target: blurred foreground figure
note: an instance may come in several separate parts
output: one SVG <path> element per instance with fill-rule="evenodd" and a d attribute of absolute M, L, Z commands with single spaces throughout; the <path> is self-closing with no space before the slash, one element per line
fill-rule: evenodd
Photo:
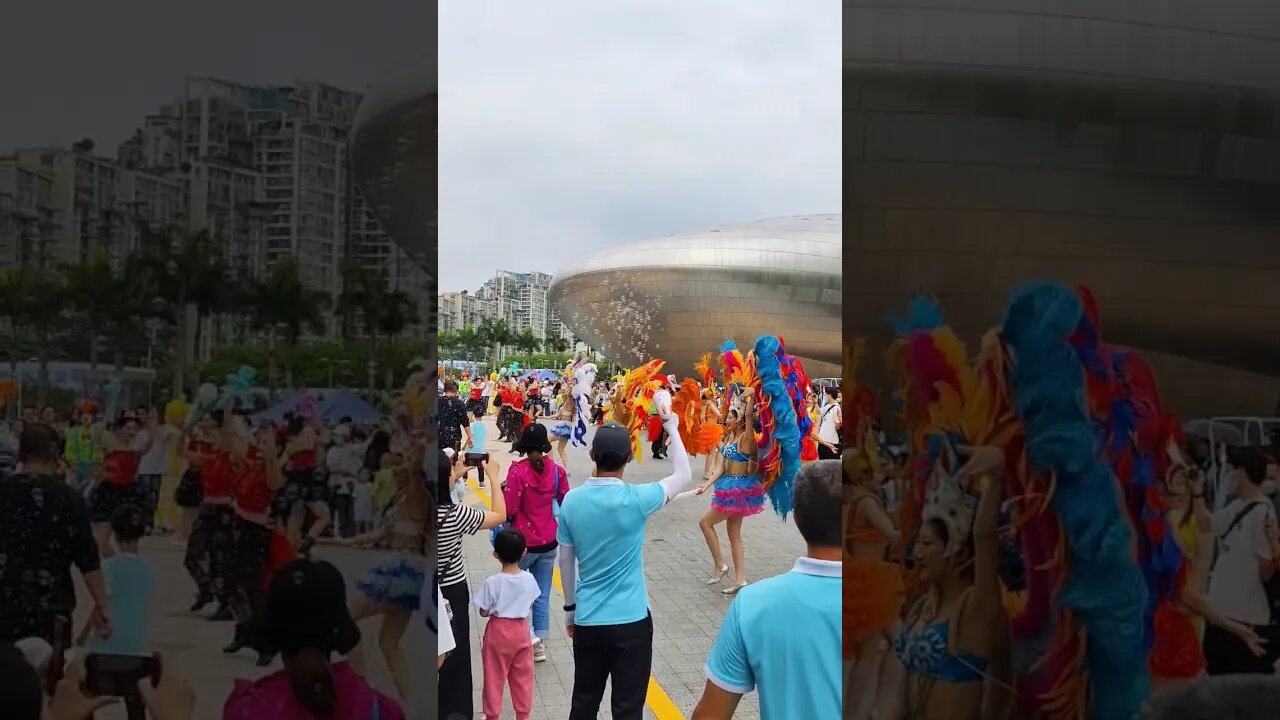
<path fill-rule="evenodd" d="M 1144 720 L 1238 720 L 1280 717 L 1280 676 L 1248 675 L 1226 675 L 1205 678 L 1194 683 L 1157 694 L 1149 703 L 1143 715 Z"/>

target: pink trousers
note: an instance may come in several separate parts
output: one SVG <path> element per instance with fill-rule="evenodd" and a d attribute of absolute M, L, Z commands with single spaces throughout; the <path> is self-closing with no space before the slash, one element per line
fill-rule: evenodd
<path fill-rule="evenodd" d="M 534 665 L 528 620 L 524 618 L 512 618 L 490 617 L 487 622 L 482 642 L 483 680 L 482 709 L 486 720 L 497 720 L 502 712 L 504 687 L 509 684 L 511 697 L 517 720 L 528 720 L 532 709 L 534 689 Z"/>

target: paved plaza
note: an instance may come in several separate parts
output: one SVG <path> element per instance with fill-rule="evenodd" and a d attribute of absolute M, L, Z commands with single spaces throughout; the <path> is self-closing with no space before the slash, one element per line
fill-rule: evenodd
<path fill-rule="evenodd" d="M 644 562 L 655 629 L 654 664 L 646 717 L 658 720 L 681 720 L 690 717 L 705 684 L 704 665 L 732 596 L 723 596 L 719 590 L 730 585 L 728 577 L 720 586 L 706 586 L 712 564 L 697 522 L 710 503 L 710 494 L 675 501 L 652 518 L 648 530 Z M 537 665 L 533 720 L 564 720 L 568 715 L 573 673 L 571 645 L 564 631 L 563 597 L 556 591 L 552 601 L 552 637 L 547 643 L 548 661 Z M 746 520 L 743 531 L 748 567 L 748 582 L 788 571 L 805 548 L 793 522 L 782 523 L 769 508 L 763 513 Z M 463 541 L 469 567 L 469 578 L 473 588 L 498 568 L 485 532 Z M 634 483 L 655 481 L 671 473 L 670 460 L 654 460 L 646 455 L 642 462 L 628 465 L 625 480 Z M 480 640 L 484 622 L 471 607 L 472 648 L 477 718 L 480 710 Z M 585 480 L 592 468 L 586 448 L 568 448 L 571 483 L 575 487 Z M 520 457 L 509 453 L 509 444 L 496 442 L 497 431 L 491 427 L 487 449 L 505 466 Z M 745 696 L 735 717 L 744 720 L 760 717 L 755 693 Z M 476 485 L 476 474 L 469 474 L 467 504 L 481 505 L 489 498 Z M 703 457 L 693 459 L 694 479 L 701 478 Z M 730 555 L 723 525 L 719 527 L 725 557 Z M 610 718 L 607 692 L 601 718 Z M 508 700 L 504 719 L 513 717 Z"/>
<path fill-rule="evenodd" d="M 192 685 L 197 697 L 195 720 L 219 720 L 222 706 L 236 678 L 253 679 L 281 669 L 280 661 L 265 670 L 255 667 L 256 654 L 248 649 L 234 656 L 223 655 L 220 650 L 231 638 L 233 623 L 213 623 L 187 612 L 194 598 L 194 586 L 182 565 L 184 547 L 170 539 L 153 538 L 144 541 L 142 551 L 155 565 L 159 579 L 150 635 L 153 646 L 164 656 L 166 665 L 174 667 Z M 421 710 L 426 707 L 428 686 L 434 687 L 434 666 L 428 633 L 421 615 L 415 615 L 402 645 L 410 662 L 423 675 L 422 696 L 414 699 L 409 707 L 416 711 L 412 718 L 434 717 Z M 378 552 L 320 546 L 314 557 L 334 563 L 346 576 L 349 591 L 378 558 Z M 363 645 L 368 674 L 379 689 L 395 698 L 395 689 L 376 644 L 378 618 L 360 624 L 366 641 Z M 126 720 L 123 706 L 116 706 L 97 712 L 94 720 Z M 76 628 L 81 626 L 90 604 L 80 586 Z"/>

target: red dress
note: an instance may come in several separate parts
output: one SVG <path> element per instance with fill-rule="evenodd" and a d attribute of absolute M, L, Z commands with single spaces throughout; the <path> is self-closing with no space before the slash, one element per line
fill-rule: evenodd
<path fill-rule="evenodd" d="M 108 485 L 121 486 L 128 486 L 136 483 L 137 473 L 140 463 L 140 455 L 134 450 L 114 450 L 105 455 L 103 463 L 103 483 Z"/>
<path fill-rule="evenodd" d="M 230 454 L 225 451 L 217 451 L 206 456 L 200 474 L 203 496 L 206 501 L 217 499 L 230 499 L 233 495 L 234 480 Z"/>

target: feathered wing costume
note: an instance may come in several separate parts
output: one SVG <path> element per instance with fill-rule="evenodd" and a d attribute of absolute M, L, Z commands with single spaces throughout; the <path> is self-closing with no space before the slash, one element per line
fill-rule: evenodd
<path fill-rule="evenodd" d="M 618 385 L 612 400 L 611 410 L 614 420 L 628 429 L 631 436 L 633 458 L 638 462 L 642 462 L 641 436 L 647 432 L 649 417 L 656 415 L 653 400 L 656 392 L 663 387 L 664 381 L 661 371 L 665 364 L 665 360 L 655 359 L 643 365 L 627 372 Z"/>
<path fill-rule="evenodd" d="M 807 413 L 796 413 L 795 394 L 802 391 L 800 383 L 808 384 L 802 366 L 794 356 L 787 355 L 782 337 L 765 335 L 758 338 L 754 350 L 760 387 L 758 406 L 761 430 L 758 436 L 758 459 L 761 481 L 775 511 L 785 519 L 792 509 L 794 479 L 800 468 L 800 451 L 803 437 L 808 434 L 810 423 Z"/>
<path fill-rule="evenodd" d="M 673 396 L 673 411 L 679 419 L 679 430 L 682 442 L 690 456 L 707 455 L 716 449 L 723 434 L 723 426 L 713 422 L 703 422 L 703 389 L 694 378 L 685 378 Z"/>
<path fill-rule="evenodd" d="M 1097 336 L 1080 295 L 1070 287 L 1038 283 L 1018 290 L 1009 301 L 999 334 L 1007 350 L 1007 373 L 1015 410 L 1025 436 L 1025 465 L 1011 494 L 1048 500 L 1041 511 L 1028 517 L 1026 503 L 1022 504 L 1021 522 L 1039 521 L 1041 534 L 1019 529 L 1026 566 L 1041 571 L 1029 576 L 1029 592 L 1045 595 L 1044 583 L 1052 583 L 1052 594 L 1043 603 L 1029 603 L 1023 615 L 1014 619 L 1015 639 L 1034 660 L 1018 668 L 1020 701 L 1033 703 L 1048 719 L 1132 720 L 1149 694 L 1145 652 L 1147 587 L 1133 549 L 1134 533 L 1114 475 L 1098 440 L 1099 430 L 1086 399 L 1087 367 L 1092 361 L 1076 350 L 1090 334 Z M 1057 542 L 1053 548 L 1042 546 L 1056 534 L 1047 530 L 1056 530 Z"/>
<path fill-rule="evenodd" d="M 1087 374 L 1073 341 L 1089 328 L 1083 302 L 1073 290 L 1055 285 L 1033 285 L 1013 294 L 1000 329 L 985 336 L 976 362 L 969 364 L 963 345 L 943 324 L 939 308 L 926 297 L 913 300 L 907 318 L 894 322 L 899 336 L 885 355 L 898 387 L 897 404 L 911 435 L 911 477 L 903 500 L 903 532 L 911 538 L 925 517 L 968 519 L 974 499 L 963 489 L 940 482 L 935 470 L 954 444 L 989 445 L 1004 448 L 1008 470 L 1006 481 L 1026 577 L 1019 603 L 1006 602 L 1014 637 L 1013 657 L 1020 716 L 1037 716 L 1055 720 L 1132 720 L 1147 695 L 1144 643 L 1145 580 L 1133 552 L 1133 531 L 1115 479 L 1098 443 L 1096 422 L 1085 401 Z"/>
<path fill-rule="evenodd" d="M 1168 428 L 1177 421 L 1164 414 L 1154 377 L 1145 361 L 1130 348 L 1109 345 L 1101 342 L 1101 325 L 1095 298 L 1086 287 L 1076 288 L 1084 313 L 1081 330 L 1073 335 L 1070 342 L 1086 371 L 1088 406 L 1104 442 L 1104 451 L 1122 491 L 1125 508 L 1134 531 L 1136 551 L 1147 592 L 1144 610 L 1143 644 L 1152 672 L 1162 677 L 1184 679 L 1197 677 L 1204 669 L 1204 656 L 1191 619 L 1178 610 L 1189 568 L 1164 511 L 1159 481 L 1168 465 Z"/>
<path fill-rule="evenodd" d="M 883 557 L 869 557 L 864 548 L 888 545 L 885 538 L 872 528 L 854 528 L 857 505 L 851 504 L 846 507 L 845 538 L 842 568 L 843 576 L 842 656 L 847 660 L 854 658 L 861 643 L 889 630 L 899 618 L 904 596 L 904 582 L 901 567 Z M 844 349 L 843 382 L 846 398 L 857 396 L 860 400 L 848 406 L 850 410 L 845 416 L 842 462 L 845 484 L 865 486 L 874 499 L 878 490 L 875 484 L 882 465 L 871 427 L 876 417 L 874 396 L 868 388 L 857 385 L 856 378 L 864 343 L 860 339 L 846 344 Z"/>

